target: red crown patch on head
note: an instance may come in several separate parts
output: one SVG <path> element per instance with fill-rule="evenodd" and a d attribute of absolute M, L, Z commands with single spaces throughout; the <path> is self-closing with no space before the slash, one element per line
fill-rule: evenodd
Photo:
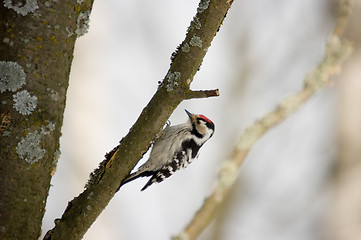
<path fill-rule="evenodd" d="M 199 117 L 205 120 L 206 122 L 211 123 L 212 123 L 212 121 L 203 115 L 199 115 Z"/>

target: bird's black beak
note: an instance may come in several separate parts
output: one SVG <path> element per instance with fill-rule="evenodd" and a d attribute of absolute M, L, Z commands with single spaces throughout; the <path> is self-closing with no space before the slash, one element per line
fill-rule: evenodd
<path fill-rule="evenodd" d="M 185 109 L 185 111 L 189 117 L 191 120 L 192 118 L 192 114 L 188 111 Z"/>

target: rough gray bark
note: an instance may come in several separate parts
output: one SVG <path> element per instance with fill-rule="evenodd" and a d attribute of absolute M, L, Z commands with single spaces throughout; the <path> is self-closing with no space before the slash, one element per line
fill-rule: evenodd
<path fill-rule="evenodd" d="M 41 232 L 41 225 L 51 178 L 55 170 L 59 154 L 59 140 L 62 123 L 69 77 L 70 68 L 73 56 L 74 43 L 77 37 L 86 31 L 87 23 L 92 1 L 60 1 L 54 0 L 46 1 L 28 0 L 24 1 L 4 0 L 0 5 L 0 116 L 0 239 L 38 239 Z"/>

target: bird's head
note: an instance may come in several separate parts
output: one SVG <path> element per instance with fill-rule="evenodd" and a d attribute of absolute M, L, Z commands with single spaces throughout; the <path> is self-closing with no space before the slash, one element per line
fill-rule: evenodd
<path fill-rule="evenodd" d="M 195 135 L 199 138 L 203 138 L 208 139 L 213 135 L 215 128 L 215 126 L 213 122 L 209 119 L 203 115 L 199 115 L 190 113 L 189 111 L 185 110 L 185 111 L 189 117 L 189 121 L 192 126 L 192 130 Z"/>

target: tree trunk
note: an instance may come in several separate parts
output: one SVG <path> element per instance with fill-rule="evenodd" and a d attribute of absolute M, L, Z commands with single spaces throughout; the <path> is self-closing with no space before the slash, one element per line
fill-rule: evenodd
<path fill-rule="evenodd" d="M 55 171 L 59 153 L 59 143 L 70 70 L 76 37 L 86 32 L 92 1 L 72 1 L 66 2 L 55 0 L 44 1 L 30 0 L 23 1 L 3 0 L 0 7 L 0 100 L 0 209 L 0 239 L 37 239 L 41 233 L 41 224 L 45 208 L 51 177 Z"/>

